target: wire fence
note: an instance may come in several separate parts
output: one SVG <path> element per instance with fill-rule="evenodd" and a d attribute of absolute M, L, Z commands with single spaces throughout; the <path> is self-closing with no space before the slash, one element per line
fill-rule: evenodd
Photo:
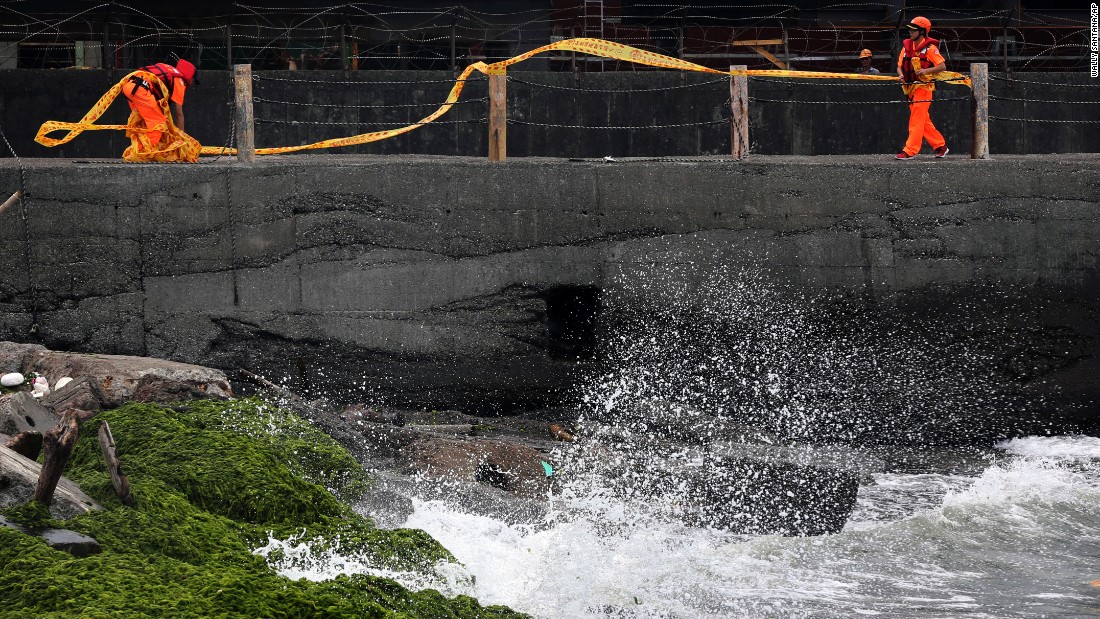
<path fill-rule="evenodd" d="M 654 2 L 613 2 L 523 0 L 507 3 L 508 10 L 486 11 L 473 6 L 429 2 L 328 4 L 304 1 L 266 4 L 234 3 L 216 13 L 200 16 L 168 6 L 109 1 L 89 4 L 79 10 L 50 10 L 65 4 L 20 0 L 0 2 L 0 68 L 96 67 L 130 69 L 177 54 L 197 62 L 202 69 L 224 69 L 235 63 L 250 63 L 255 69 L 396 70 L 454 70 L 477 60 L 497 61 L 557 40 L 576 37 L 601 38 L 719 68 L 735 63 L 763 69 L 780 64 L 810 70 L 854 70 L 860 49 L 871 49 L 874 63 L 887 71 L 900 48 L 905 21 L 918 13 L 929 17 L 952 70 L 979 61 L 1010 71 L 1082 70 L 1088 66 L 1089 42 L 1087 3 L 1075 9 L 950 9 L 885 2 L 845 2 L 801 7 L 790 3 L 689 5 Z M 536 64 L 541 71 L 649 71 L 625 62 L 570 53 L 550 53 Z"/>

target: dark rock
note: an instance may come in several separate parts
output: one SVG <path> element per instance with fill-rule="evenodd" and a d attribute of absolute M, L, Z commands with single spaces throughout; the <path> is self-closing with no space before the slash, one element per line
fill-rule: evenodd
<path fill-rule="evenodd" d="M 42 449 L 43 441 L 43 435 L 39 432 L 22 432 L 5 442 L 5 446 L 10 449 L 31 460 L 36 460 Z"/>
<path fill-rule="evenodd" d="M 403 450 L 402 456 L 410 469 L 424 476 L 452 480 L 477 481 L 508 491 L 522 497 L 533 498 L 545 495 L 547 486 L 547 476 L 541 464 L 543 456 L 533 448 L 494 439 L 466 438 L 462 439 L 446 438 L 424 438 L 411 444 Z"/>
<path fill-rule="evenodd" d="M 66 552 L 78 558 L 85 557 L 102 552 L 101 546 L 95 539 L 71 530 L 61 529 L 46 529 L 39 534 L 52 549 Z"/>
<path fill-rule="evenodd" d="M 73 408 L 94 413 L 101 410 L 104 396 L 98 382 L 87 375 L 74 380 L 61 389 L 53 392 L 42 400 L 43 405 L 55 411 L 61 411 Z M 82 422 L 86 420 L 82 418 Z"/>
<path fill-rule="evenodd" d="M 0 432 L 13 435 L 23 432 L 46 432 L 58 423 L 59 417 L 51 410 L 47 408 L 34 398 L 29 391 L 22 391 L 0 397 Z"/>
<path fill-rule="evenodd" d="M 0 346 L 0 363 L 24 373 L 34 372 L 47 378 L 51 385 L 64 376 L 89 378 L 97 383 L 100 391 L 102 408 L 112 408 L 139 397 L 144 401 L 172 401 L 195 398 L 212 399 L 226 399 L 232 397 L 232 390 L 224 373 L 218 370 L 195 365 L 144 357 L 74 353 L 51 351 L 40 346 L 2 342 Z"/>
<path fill-rule="evenodd" d="M 42 469 L 42 465 L 21 455 L 6 447 L 0 446 L 0 508 L 8 507 L 25 503 L 33 498 L 36 485 Z M 102 508 L 88 496 L 73 482 L 62 476 L 56 487 L 53 501 L 50 506 L 50 513 L 54 518 L 65 520 L 84 513 Z"/>
<path fill-rule="evenodd" d="M 137 402 L 170 402 L 197 399 L 220 398 L 224 396 L 224 392 L 217 390 L 214 395 L 210 395 L 210 385 L 206 381 L 191 379 L 182 379 L 152 374 L 145 374 L 138 382 L 131 399 Z"/>
<path fill-rule="evenodd" d="M 849 470 L 819 466 L 800 465 L 780 460 L 710 454 L 698 476 L 689 476 L 701 491 L 691 517 L 704 525 L 750 534 L 819 535 L 841 532 L 854 507 L 859 484 L 859 474 Z"/>

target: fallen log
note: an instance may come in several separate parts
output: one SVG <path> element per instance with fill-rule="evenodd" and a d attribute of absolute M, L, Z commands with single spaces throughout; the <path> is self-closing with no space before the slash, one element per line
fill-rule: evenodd
<path fill-rule="evenodd" d="M 58 425 L 46 433 L 43 437 L 43 444 L 44 460 L 35 490 L 34 500 L 44 505 L 48 506 L 52 503 L 54 492 L 68 462 L 79 434 L 80 422 L 80 413 L 87 413 L 78 409 L 73 408 L 66 411 Z"/>
<path fill-rule="evenodd" d="M 17 453 L 17 452 L 0 445 L 0 478 L 10 485 L 6 491 L 16 502 L 7 505 L 25 502 L 31 498 L 33 490 L 41 473 L 42 465 Z M 57 484 L 55 493 L 61 504 L 51 509 L 55 516 L 65 519 L 84 512 L 102 509 L 74 483 L 63 476 Z"/>
<path fill-rule="evenodd" d="M 135 503 L 127 478 L 121 471 L 120 461 L 116 453 L 115 444 L 108 422 L 104 420 L 99 429 L 98 436 L 99 444 L 109 471 L 114 489 L 121 502 L 128 507 L 134 507 Z"/>

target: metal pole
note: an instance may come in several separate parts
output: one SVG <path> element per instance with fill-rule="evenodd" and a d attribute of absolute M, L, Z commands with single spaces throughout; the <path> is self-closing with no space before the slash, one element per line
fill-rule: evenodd
<path fill-rule="evenodd" d="M 489 151 L 488 156 L 490 161 L 503 161 L 506 157 L 506 135 L 507 117 L 506 94 L 506 74 L 502 73 L 498 75 L 489 75 Z"/>
<path fill-rule="evenodd" d="M 749 152 L 748 88 L 748 77 L 744 75 L 731 75 L 730 82 L 731 130 L 731 142 L 732 156 L 734 160 L 740 160 L 748 156 Z M 729 68 L 733 71 L 743 71 L 747 69 L 747 65 L 733 65 Z"/>
<path fill-rule="evenodd" d="M 233 67 L 232 58 L 232 26 L 227 24 L 226 29 L 226 53 L 227 67 Z"/>
<path fill-rule="evenodd" d="M 456 39 L 456 26 L 453 22 L 450 29 L 450 66 L 453 74 L 457 73 Z"/>
<path fill-rule="evenodd" d="M 234 66 L 234 76 L 236 119 L 236 140 L 238 155 L 238 161 L 244 163 L 252 163 L 255 159 L 254 122 L 252 87 L 252 73 L 250 64 L 239 64 Z"/>
<path fill-rule="evenodd" d="M 349 60 L 347 51 L 345 31 L 345 27 L 342 23 L 339 30 L 340 42 L 340 50 L 342 65 L 342 69 L 344 72 L 344 78 L 346 79 L 350 76 L 348 75 L 349 67 Z"/>
<path fill-rule="evenodd" d="M 972 63 L 970 66 L 972 86 L 971 112 L 972 128 L 972 136 L 971 159 L 989 159 L 988 132 L 989 127 L 988 104 L 988 63 Z"/>

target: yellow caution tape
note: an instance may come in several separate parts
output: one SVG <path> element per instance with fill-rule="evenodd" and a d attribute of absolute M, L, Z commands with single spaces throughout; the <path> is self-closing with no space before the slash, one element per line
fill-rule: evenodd
<path fill-rule="evenodd" d="M 547 51 L 569 51 L 661 68 L 737 76 L 757 76 L 787 78 L 860 80 L 900 82 L 896 76 L 857 74 L 851 73 L 781 70 L 717 70 L 680 59 L 600 39 L 576 38 L 553 43 L 496 63 L 477 62 L 469 66 L 460 74 L 445 101 L 437 110 L 415 123 L 399 128 L 362 134 L 297 146 L 255 149 L 257 155 L 279 154 L 307 150 L 359 145 L 387 139 L 412 131 L 441 117 L 458 101 L 467 79 L 475 71 L 488 75 L 505 75 L 508 67 Z M 169 126 L 160 128 L 167 133 L 156 151 L 144 140 L 140 117 L 135 113 L 131 114 L 128 125 L 97 125 L 93 124 L 120 93 L 123 86 L 134 74 L 159 84 L 155 76 L 147 72 L 137 71 L 127 76 L 104 95 L 78 123 L 47 121 L 39 130 L 36 141 L 46 146 L 55 146 L 66 143 L 85 130 L 125 130 L 133 142 L 123 155 L 127 161 L 196 161 L 194 151 L 197 146 L 201 155 L 219 155 L 236 154 L 235 148 L 199 146 L 195 140 L 174 126 L 167 108 L 167 96 L 160 100 Z M 931 80 L 961 83 L 971 87 L 970 78 L 956 72 L 944 71 L 930 76 Z M 50 132 L 68 129 L 68 134 L 60 140 L 46 137 Z"/>
<path fill-rule="evenodd" d="M 77 124 L 58 121 L 46 121 L 39 129 L 35 141 L 49 148 L 67 143 L 86 130 L 123 130 L 131 140 L 131 145 L 124 150 L 123 160 L 137 162 L 196 162 L 203 148 L 199 142 L 175 126 L 168 108 L 168 92 L 156 75 L 146 71 L 138 70 L 127 75 L 103 95 Z M 131 112 L 127 125 L 100 125 L 94 124 L 121 93 L 124 86 L 130 83 L 130 79 L 135 76 L 160 87 L 162 94 L 159 103 L 167 123 L 150 128 L 145 127 L 140 115 L 135 111 Z M 162 132 L 161 142 L 156 145 L 150 144 L 145 133 L 158 130 Z M 65 137 L 58 139 L 47 137 L 49 133 L 60 130 L 69 130 Z"/>

